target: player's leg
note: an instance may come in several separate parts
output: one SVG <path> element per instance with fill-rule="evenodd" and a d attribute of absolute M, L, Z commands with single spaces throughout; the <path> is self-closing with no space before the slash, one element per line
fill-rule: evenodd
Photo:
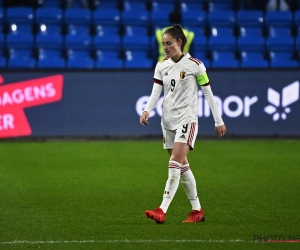
<path fill-rule="evenodd" d="M 166 213 L 177 190 L 179 185 L 181 170 L 181 164 L 178 162 L 170 160 L 168 166 L 168 178 L 166 182 L 163 198 L 162 202 L 160 206 L 154 210 L 146 210 L 145 214 L 149 218 L 154 220 L 158 223 L 163 223 L 166 215 Z M 171 152 L 174 144 L 175 132 L 176 131 L 171 131 L 165 130 L 163 127 L 163 143 L 164 149 L 166 149 Z"/>
<path fill-rule="evenodd" d="M 181 167 L 181 163 L 174 160 L 170 158 L 168 166 L 168 178 L 166 182 L 162 203 L 161 202 L 160 208 L 166 213 L 177 191 L 179 185 L 180 179 Z M 175 136 L 176 132 L 167 130 L 166 131 L 163 127 L 164 143 L 164 149 L 166 149 L 170 152 L 172 152 L 174 145 Z"/>
<path fill-rule="evenodd" d="M 201 207 L 200 201 L 198 195 L 195 178 L 190 168 L 190 165 L 186 156 L 183 161 L 181 169 L 181 182 L 185 191 L 186 194 L 191 203 L 192 209 L 192 210 L 196 210 L 200 211 Z M 171 157 L 172 154 L 172 149 L 169 149 L 168 152 Z"/>
<path fill-rule="evenodd" d="M 202 211 L 197 191 L 196 182 L 195 178 L 190 168 L 189 163 L 187 157 L 187 153 L 189 152 L 188 150 L 182 162 L 181 173 L 181 182 L 187 196 L 190 201 L 192 207 L 192 211 L 189 216 L 189 217 L 185 222 L 199 222 L 205 220 L 203 209 Z M 192 123 L 190 124 L 184 125 L 182 129 L 177 131 L 175 139 L 174 147 L 172 151 L 171 159 L 176 159 L 176 157 L 180 157 L 177 159 L 181 159 L 183 153 L 185 155 L 185 150 L 180 147 L 176 147 L 177 143 L 181 143 L 183 145 L 188 146 L 190 150 L 193 150 L 195 142 L 197 137 L 198 129 L 198 123 Z M 178 152 L 175 151 L 177 148 Z"/>
<path fill-rule="evenodd" d="M 197 192 L 196 181 L 194 176 L 190 168 L 189 163 L 182 165 L 181 172 L 181 182 L 185 191 L 186 194 L 191 203 L 192 209 L 195 210 L 199 210 L 200 212 L 201 207 Z"/>
<path fill-rule="evenodd" d="M 173 145 L 170 145 L 173 143 L 168 141 L 168 137 L 165 141 L 164 147 L 167 148 L 170 156 L 170 161 L 177 163 L 177 165 L 181 164 L 180 174 L 181 176 L 181 181 L 187 196 L 190 201 L 192 206 L 192 210 L 196 210 L 200 211 L 201 207 L 197 192 L 196 183 L 195 177 L 190 169 L 187 157 L 189 150 L 194 148 L 195 141 L 197 136 L 198 129 L 198 125 L 195 123 L 184 125 L 184 126 L 176 131 L 174 140 L 172 137 L 172 140 L 175 141 Z M 168 179 L 165 190 L 165 195 L 163 196 L 167 199 L 164 199 L 161 205 L 165 210 L 170 203 L 170 200 L 166 194 L 169 188 L 168 183 L 169 179 Z"/>
<path fill-rule="evenodd" d="M 164 148 L 168 149 L 170 155 L 170 159 L 168 169 L 168 178 L 166 184 L 162 202 L 160 208 L 166 213 L 175 195 L 179 185 L 181 175 L 182 165 L 187 159 L 186 157 L 190 149 L 190 147 L 186 141 L 182 141 L 182 131 L 186 131 L 180 128 L 180 136 L 178 130 L 174 131 L 170 131 L 166 130 L 163 131 L 164 135 Z M 191 130 L 189 127 L 186 132 L 187 137 L 188 141 L 188 135 Z M 175 139 L 181 137 L 180 139 Z"/>

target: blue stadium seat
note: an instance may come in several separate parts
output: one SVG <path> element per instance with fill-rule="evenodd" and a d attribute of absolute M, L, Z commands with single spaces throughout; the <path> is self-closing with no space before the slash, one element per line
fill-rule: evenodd
<path fill-rule="evenodd" d="M 5 11 L 1 6 L 0 8 L 0 24 L 3 24 L 5 20 Z M 1 29 L 3 29 L 3 25 L 1 25 Z"/>
<path fill-rule="evenodd" d="M 266 45 L 265 38 L 263 37 L 257 37 L 253 38 L 245 37 L 239 37 L 237 40 L 237 44 L 239 52 L 240 51 L 244 51 L 261 52 L 265 52 L 266 50 Z"/>
<path fill-rule="evenodd" d="M 198 11 L 205 11 L 205 6 L 204 6 L 206 2 L 202 0 L 203 1 L 198 0 L 200 1 L 195 1 L 189 2 L 191 1 L 184 1 L 184 0 L 180 2 L 180 5 L 181 13 L 185 12 Z"/>
<path fill-rule="evenodd" d="M 269 37 L 266 39 L 266 43 L 268 51 L 294 51 L 295 46 L 293 37 Z"/>
<path fill-rule="evenodd" d="M 190 26 L 186 26 L 188 27 L 183 27 L 190 31 L 193 31 L 194 33 L 194 39 L 191 45 L 191 50 L 198 51 L 207 50 L 207 42 L 206 29 L 202 27 Z"/>
<path fill-rule="evenodd" d="M 39 58 L 37 63 L 37 67 L 40 68 L 65 68 L 65 61 L 63 57 L 62 56 L 62 52 L 61 50 L 51 49 L 39 49 Z"/>
<path fill-rule="evenodd" d="M 120 56 L 120 52 L 118 51 L 104 51 L 98 50 L 96 54 L 97 54 L 96 64 L 96 68 L 111 69 L 122 69 L 123 67 L 124 62 Z"/>
<path fill-rule="evenodd" d="M 68 9 L 68 8 L 71 9 L 71 8 L 74 9 L 80 9 L 87 8 L 87 6 L 85 5 L 93 4 L 93 2 L 98 2 L 96 1 L 91 1 L 87 0 L 86 2 L 88 3 L 84 3 L 84 1 L 80 0 L 76 0 L 68 1 L 64 0 L 64 3 L 62 3 L 63 7 L 63 8 Z"/>
<path fill-rule="evenodd" d="M 164 4 L 173 4 L 177 1 L 171 0 L 160 0 L 156 2 L 158 2 Z M 146 1 L 147 3 L 147 0 L 143 0 L 141 1 Z M 200 1 L 202 0 L 198 0 Z"/>
<path fill-rule="evenodd" d="M 45 34 L 60 35 L 63 33 L 63 29 L 62 25 L 54 24 L 41 24 L 38 26 L 37 33 L 39 34 L 43 34 L 41 33 Z"/>
<path fill-rule="evenodd" d="M 230 52 L 234 52 L 236 49 L 237 44 L 236 42 L 236 38 L 232 36 L 210 36 L 208 40 L 208 45 L 210 50 L 225 51 Z"/>
<path fill-rule="evenodd" d="M 62 1 L 54 0 L 44 0 L 46 1 L 42 1 L 42 3 L 41 7 L 44 8 L 62 8 Z"/>
<path fill-rule="evenodd" d="M 73 8 L 71 9 L 67 9 L 65 12 L 65 23 L 67 27 L 67 33 L 75 35 L 76 34 L 83 34 L 87 35 L 90 34 L 90 30 L 92 26 L 91 24 L 92 22 L 92 14 L 91 10 L 87 9 L 77 8 Z"/>
<path fill-rule="evenodd" d="M 174 7 L 174 3 L 170 2 L 171 3 L 167 2 L 153 1 L 152 4 L 152 10 L 150 13 L 151 24 L 154 26 L 158 26 L 165 27 L 171 25 L 169 18 L 170 13 L 172 12 Z"/>
<path fill-rule="evenodd" d="M 103 8 L 105 9 L 99 8 L 101 9 L 96 9 L 93 13 L 93 23 L 96 25 L 112 25 L 119 26 L 121 23 L 121 13 L 118 9 L 108 8 Z"/>
<path fill-rule="evenodd" d="M 98 9 L 113 9 L 120 10 L 121 6 L 120 7 L 120 2 L 117 0 L 102 0 L 100 1 L 94 1 L 95 5 L 95 8 Z"/>
<path fill-rule="evenodd" d="M 25 34 L 28 33 L 32 33 L 35 18 L 34 17 L 34 9 L 29 7 L 8 7 L 6 13 L 6 21 L 9 27 L 8 33 L 23 33 Z"/>
<path fill-rule="evenodd" d="M 119 36 L 121 32 L 119 26 L 111 25 L 97 25 L 96 28 L 96 35 L 100 36 L 104 34 L 105 35 L 117 35 Z"/>
<path fill-rule="evenodd" d="M 146 27 L 138 26 L 127 25 L 125 28 L 125 33 L 123 37 L 123 49 L 128 50 L 143 50 L 148 51 L 150 46 L 150 38 L 148 34 L 148 30 Z"/>
<path fill-rule="evenodd" d="M 128 25 L 135 25 L 148 26 L 150 23 L 150 13 L 145 9 L 138 9 L 140 10 L 134 9 L 126 9 L 122 11 L 122 18 L 123 24 Z"/>
<path fill-rule="evenodd" d="M 125 10 L 138 11 L 136 12 L 141 11 L 147 10 L 147 5 L 148 1 L 132 0 L 125 0 L 123 3 L 123 9 Z"/>
<path fill-rule="evenodd" d="M 9 51 L 8 68 L 35 68 L 36 66 L 36 60 L 33 56 L 33 51 L 28 49 L 14 49 L 10 48 Z"/>
<path fill-rule="evenodd" d="M 208 5 L 208 11 L 213 12 L 213 11 L 224 10 L 233 10 L 233 5 L 232 1 L 224 0 L 216 0 L 218 1 L 213 0 L 209 0 L 207 1 Z"/>
<path fill-rule="evenodd" d="M 205 4 L 206 4 L 207 0 L 179 0 L 180 3 L 195 4 L 200 4 L 198 3 Z"/>
<path fill-rule="evenodd" d="M 207 24 L 207 15 L 205 11 L 201 10 L 197 10 L 193 9 L 195 10 L 183 11 L 181 12 L 182 16 L 182 25 L 185 26 L 205 27 Z"/>
<path fill-rule="evenodd" d="M 65 23 L 68 25 L 72 24 L 75 25 L 90 25 L 92 18 L 92 14 L 91 10 L 87 9 L 74 8 L 70 9 L 66 9 L 65 14 Z"/>
<path fill-rule="evenodd" d="M 95 68 L 95 62 L 93 58 L 91 56 L 91 51 L 87 50 L 77 50 L 69 49 L 68 52 L 67 68 L 86 69 L 91 69 Z"/>
<path fill-rule="evenodd" d="M 76 50 L 77 49 L 84 50 L 88 50 L 92 48 L 92 38 L 90 35 L 86 35 L 82 34 L 83 35 L 74 34 L 76 35 L 69 34 L 65 36 L 65 48 L 68 49 L 72 49 Z"/>
<path fill-rule="evenodd" d="M 183 26 L 183 28 L 188 29 L 186 30 L 193 31 L 195 35 L 196 36 L 206 36 L 206 28 L 202 26 Z"/>
<path fill-rule="evenodd" d="M 6 68 L 6 64 L 7 62 L 6 63 L 5 48 L 5 41 L 4 34 L 2 33 L 0 33 L 0 68 Z"/>
<path fill-rule="evenodd" d="M 19 24 L 11 23 L 8 28 L 8 33 L 13 34 L 28 34 L 32 33 L 33 29 L 33 26 L 30 24 Z"/>
<path fill-rule="evenodd" d="M 264 13 L 263 11 L 257 10 L 253 10 L 249 11 L 245 10 L 238 10 L 236 16 L 237 16 L 237 20 L 236 21 L 238 26 L 249 27 L 263 28 L 265 24 Z"/>
<path fill-rule="evenodd" d="M 224 27 L 220 26 L 216 27 L 215 26 L 211 26 L 210 29 L 210 35 L 213 36 L 217 36 L 222 37 L 227 36 L 231 37 L 230 36 L 234 37 L 235 35 L 235 29 L 232 27 Z"/>
<path fill-rule="evenodd" d="M 292 37 L 293 35 L 293 28 L 291 27 L 281 27 L 269 26 L 268 29 L 268 36 L 271 37 Z"/>
<path fill-rule="evenodd" d="M 300 7 L 299 5 L 299 10 L 295 11 L 294 16 L 294 25 L 295 27 L 299 27 L 300 25 Z"/>
<path fill-rule="evenodd" d="M 263 37 L 265 36 L 264 31 L 264 29 L 260 27 L 252 27 L 244 26 L 240 26 L 239 29 L 239 36 L 242 37 L 247 37 L 249 39 L 255 39 L 257 37 Z"/>
<path fill-rule="evenodd" d="M 212 58 L 211 67 L 214 68 L 239 68 L 239 61 L 236 56 L 235 52 L 218 51 L 214 50 L 213 52 L 212 50 Z"/>
<path fill-rule="evenodd" d="M 64 14 L 62 9 L 61 8 L 57 8 L 51 7 L 53 8 L 40 8 L 36 9 L 36 23 L 39 25 L 43 24 L 61 25 L 63 24 L 63 18 Z"/>
<path fill-rule="evenodd" d="M 8 24 L 12 23 L 19 24 L 28 24 L 32 25 L 34 23 L 35 17 L 35 12 L 33 8 L 27 7 L 8 7 L 6 13 L 6 20 Z"/>
<path fill-rule="evenodd" d="M 0 55 L 0 68 L 3 69 L 7 67 L 7 59 L 2 55 Z"/>
<path fill-rule="evenodd" d="M 292 27 L 293 25 L 293 13 L 289 11 L 267 11 L 265 15 L 266 25 L 269 26 L 275 26 L 277 27 L 281 26 L 288 27 Z"/>
<path fill-rule="evenodd" d="M 269 63 L 267 58 L 265 54 L 265 52 L 257 51 L 242 51 L 241 54 L 241 68 L 267 68 L 269 67 Z"/>
<path fill-rule="evenodd" d="M 208 19 L 208 23 L 210 26 L 223 27 L 229 27 L 234 28 L 236 24 L 236 21 L 235 12 L 230 10 L 217 10 L 219 11 L 208 12 L 207 19 Z"/>
<path fill-rule="evenodd" d="M 208 47 L 208 40 L 206 36 L 199 35 L 195 35 L 192 45 L 195 51 L 199 51 L 200 49 L 200 51 L 204 49 L 206 50 L 210 49 Z"/>
<path fill-rule="evenodd" d="M 300 33 L 297 38 L 295 40 L 295 44 L 296 50 L 300 52 Z M 299 55 L 300 57 L 300 54 Z"/>
<path fill-rule="evenodd" d="M 94 60 L 91 56 L 91 52 L 93 47 L 93 43 L 92 38 L 90 35 L 66 35 L 65 42 L 65 47 L 68 52 L 67 68 L 83 68 L 90 69 L 94 68 L 95 64 Z"/>
<path fill-rule="evenodd" d="M 36 35 L 36 48 L 52 49 L 61 50 L 64 48 L 64 39 L 63 35 L 57 34 L 48 33 L 44 32 L 46 33 L 40 33 Z"/>
<path fill-rule="evenodd" d="M 96 50 L 118 50 L 120 49 L 122 44 L 121 41 L 121 37 L 119 33 L 119 27 L 117 26 L 104 26 L 98 25 L 96 34 L 94 37 L 94 46 Z"/>
<path fill-rule="evenodd" d="M 76 34 L 81 35 L 79 34 L 89 35 L 91 32 L 91 26 L 89 25 L 75 25 L 71 24 L 67 26 L 67 34 L 76 35 Z"/>
<path fill-rule="evenodd" d="M 277 52 L 272 51 L 270 54 L 270 66 L 273 68 L 294 68 L 298 67 L 298 62 L 295 58 L 294 52 L 281 52 L 283 51 Z"/>
<path fill-rule="evenodd" d="M 148 57 L 148 53 L 144 51 L 126 51 L 125 68 L 138 68 L 151 69 L 153 65 L 152 66 L 153 62 L 152 59 Z"/>
<path fill-rule="evenodd" d="M 7 48 L 11 48 L 26 49 L 33 49 L 34 45 L 34 35 L 29 33 L 28 34 L 24 33 L 10 33 L 12 34 L 7 34 L 6 45 Z"/>
<path fill-rule="evenodd" d="M 6 47 L 5 44 L 5 37 L 3 33 L 0 33 L 0 49 L 2 50 Z"/>

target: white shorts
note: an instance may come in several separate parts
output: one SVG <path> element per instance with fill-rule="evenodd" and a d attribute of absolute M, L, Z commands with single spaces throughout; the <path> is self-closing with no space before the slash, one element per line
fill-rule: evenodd
<path fill-rule="evenodd" d="M 163 127 L 162 126 L 163 138 L 163 148 L 166 149 L 172 149 L 174 145 L 175 142 L 178 142 L 186 144 L 190 147 L 190 150 L 193 150 L 196 138 L 197 138 L 198 130 L 198 124 L 194 122 L 193 123 L 187 124 L 182 126 L 182 127 L 175 130 L 167 130 Z"/>

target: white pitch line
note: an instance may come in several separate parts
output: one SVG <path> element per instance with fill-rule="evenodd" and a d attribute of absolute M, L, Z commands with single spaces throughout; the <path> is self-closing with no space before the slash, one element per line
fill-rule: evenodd
<path fill-rule="evenodd" d="M 249 243 L 254 241 L 247 241 L 239 239 L 221 240 L 212 240 L 214 239 L 206 240 L 201 239 L 189 240 L 185 239 L 179 240 L 171 240 L 166 239 L 154 240 L 132 240 L 124 239 L 122 240 L 73 240 L 51 241 L 53 240 L 47 241 L 34 241 L 22 240 L 18 240 L 7 242 L 0 242 L 0 244 L 4 245 L 25 244 L 72 244 L 99 243 L 162 243 L 167 242 L 188 243 L 195 243 L 199 242 L 206 243 Z"/>

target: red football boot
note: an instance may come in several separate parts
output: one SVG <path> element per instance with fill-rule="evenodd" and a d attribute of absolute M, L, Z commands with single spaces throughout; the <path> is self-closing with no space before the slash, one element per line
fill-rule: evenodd
<path fill-rule="evenodd" d="M 205 217 L 204 212 L 202 209 L 200 211 L 196 210 L 192 210 L 188 215 L 188 218 L 182 222 L 188 223 L 199 222 L 205 221 Z"/>
<path fill-rule="evenodd" d="M 146 210 L 145 213 L 146 217 L 155 221 L 156 221 L 156 223 L 160 224 L 164 223 L 164 222 L 166 215 L 161 208 L 157 208 L 152 211 L 153 210 Z"/>

